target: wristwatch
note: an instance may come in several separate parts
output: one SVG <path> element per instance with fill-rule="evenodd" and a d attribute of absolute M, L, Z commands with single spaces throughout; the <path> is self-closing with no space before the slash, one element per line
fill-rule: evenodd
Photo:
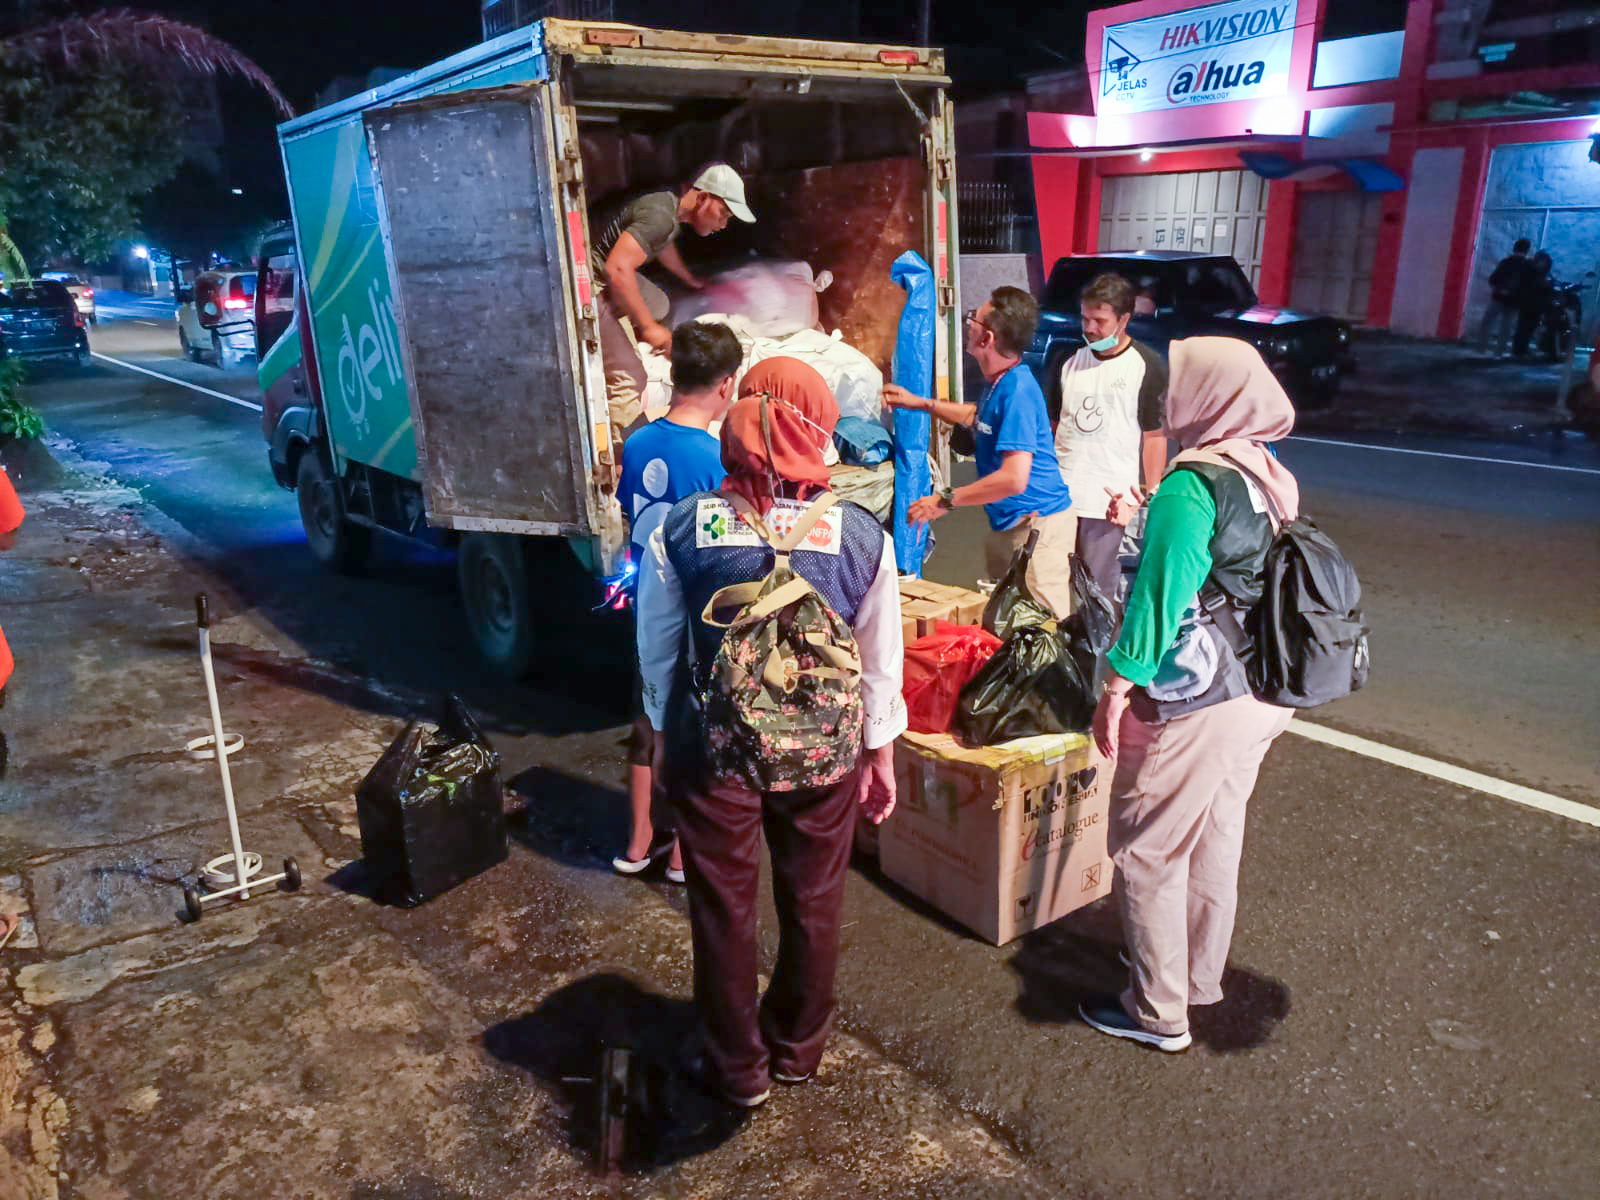
<path fill-rule="evenodd" d="M 939 491 L 937 497 L 940 507 L 946 510 L 950 510 L 954 508 L 955 504 L 953 496 L 953 488 L 947 486 Z"/>

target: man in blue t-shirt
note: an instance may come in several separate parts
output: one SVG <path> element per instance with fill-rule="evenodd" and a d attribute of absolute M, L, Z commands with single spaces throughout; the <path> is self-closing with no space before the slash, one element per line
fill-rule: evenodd
<path fill-rule="evenodd" d="M 724 478 L 720 444 L 708 428 L 724 417 L 733 399 L 735 375 L 742 361 L 741 344 L 726 324 L 688 321 L 672 332 L 671 357 L 674 392 L 668 414 L 633 433 L 623 445 L 618 497 L 631 528 L 630 557 L 635 565 L 642 560 L 645 545 L 678 500 L 697 493 L 717 490 Z M 651 760 L 654 738 L 640 700 L 630 748 L 630 802 L 632 821 L 629 846 L 612 864 L 620 874 L 636 874 L 670 851 L 668 879 L 683 883 L 681 858 L 669 830 L 658 839 L 651 813 L 654 784 Z"/>
<path fill-rule="evenodd" d="M 894 407 L 927 412 L 949 423 L 975 427 L 977 481 L 917 500 L 907 512 L 913 522 L 933 521 L 955 507 L 984 505 L 992 529 L 984 544 L 988 577 L 1001 579 L 1014 554 L 1036 529 L 1040 534 L 1026 580 L 1034 595 L 1064 618 L 1071 606 L 1070 561 L 1076 534 L 1076 517 L 1069 511 L 1071 499 L 1059 467 L 1045 400 L 1031 371 L 1021 364 L 1021 356 L 1034 337 L 1039 317 L 1038 305 L 1025 290 L 1001 286 L 981 308 L 966 314 L 965 349 L 983 373 L 986 385 L 980 404 L 968 405 L 919 397 L 894 384 L 884 387 L 884 402 Z"/>

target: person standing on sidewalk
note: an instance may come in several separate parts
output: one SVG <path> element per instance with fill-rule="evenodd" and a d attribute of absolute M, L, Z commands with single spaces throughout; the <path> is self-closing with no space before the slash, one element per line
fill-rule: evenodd
<path fill-rule="evenodd" d="M 1520 238 L 1513 244 L 1512 253 L 1498 262 L 1489 276 L 1491 295 L 1480 329 L 1480 343 L 1491 356 L 1498 357 L 1504 354 L 1515 323 L 1519 317 L 1524 286 L 1531 269 L 1528 254 L 1532 246 L 1528 238 Z"/>
<path fill-rule="evenodd" d="M 1207 580 L 1228 580 L 1227 594 L 1260 597 L 1265 556 L 1274 533 L 1267 511 L 1274 506 L 1287 522 L 1299 513 L 1298 483 L 1267 448 L 1292 430 L 1295 410 L 1255 348 L 1231 337 L 1196 337 L 1171 343 L 1167 431 L 1185 453 L 1178 454 L 1148 508 L 1139 561 L 1118 641 L 1108 654 L 1109 672 L 1092 723 L 1100 752 L 1114 761 L 1108 841 L 1131 966 L 1129 985 L 1119 996 L 1082 1004 L 1079 1015 L 1097 1031 L 1175 1052 L 1190 1046 L 1189 1008 L 1217 1003 L 1234 924 L 1247 803 L 1265 754 L 1291 721 L 1294 710 L 1266 704 L 1253 696 L 1243 667 L 1198 602 Z M 1114 520 L 1133 515 L 1113 501 Z"/>
<path fill-rule="evenodd" d="M 0 466 L 0 552 L 12 549 L 15 533 L 25 519 L 25 510 L 4 468 Z M 7 685 L 14 669 L 14 660 L 2 631 L 0 631 L 0 709 L 4 706 Z M 3 731 L 0 731 L 0 778 L 4 777 L 8 761 L 8 746 Z"/>
<path fill-rule="evenodd" d="M 1522 278 L 1518 295 L 1518 317 L 1513 339 L 1512 354 L 1516 359 L 1526 357 L 1530 349 L 1530 342 L 1549 303 L 1553 284 L 1552 280 L 1553 260 L 1548 253 L 1541 251 L 1535 254 Z"/>
<path fill-rule="evenodd" d="M 630 560 L 637 572 L 650 537 L 682 497 L 718 488 L 725 476 L 718 440 L 708 428 L 723 418 L 733 398 L 733 379 L 742 361 L 742 347 L 731 329 L 722 323 L 690 321 L 680 325 L 673 335 L 671 352 L 673 395 L 668 414 L 637 431 L 624 445 L 618 494 L 630 526 Z M 652 765 L 653 743 L 650 725 L 641 705 L 630 742 L 630 840 L 624 854 L 611 860 L 614 870 L 623 875 L 638 874 L 669 853 L 668 881 L 684 883 L 680 854 L 665 805 L 660 803 Z"/>
<path fill-rule="evenodd" d="M 1084 346 L 1063 364 L 1060 377 L 1061 413 L 1054 441 L 1058 459 L 1073 502 L 1070 511 L 1076 516 L 1076 554 L 1105 598 L 1115 601 L 1120 574 L 1119 549 L 1125 529 L 1105 517 L 1105 494 L 1121 494 L 1141 484 L 1152 492 L 1165 466 L 1167 449 L 1162 417 L 1167 385 L 1167 365 L 1154 350 L 1129 336 L 1128 325 L 1134 311 L 1135 292 L 1128 280 L 1114 273 L 1094 278 L 1079 296 Z"/>
<path fill-rule="evenodd" d="M 756 220 L 746 201 L 743 180 L 728 164 L 716 163 L 705 167 L 691 184 L 679 191 L 661 190 L 635 196 L 608 218 L 592 216 L 591 271 L 597 292 L 598 330 L 607 390 L 613 451 L 644 421 L 643 395 L 648 382 L 635 342 L 667 355 L 670 351 L 672 334 L 661 322 L 667 311 L 666 295 L 638 272 L 655 260 L 695 291 L 704 286 L 686 265 L 675 243 L 683 224 L 704 238 L 724 230 L 731 217 L 750 224 Z M 620 323 L 625 316 L 633 325 L 632 339 Z"/>
<path fill-rule="evenodd" d="M 654 732 L 658 764 L 665 763 L 685 862 L 694 954 L 694 989 L 705 1049 L 704 1082 L 732 1105 L 752 1109 L 767 1100 L 772 1082 L 802 1084 L 817 1071 L 831 1026 L 844 882 L 859 808 L 880 823 L 895 807 L 893 741 L 908 725 L 901 689 L 903 652 L 897 570 L 892 542 L 871 513 L 849 502 L 833 502 L 807 530 L 815 502 L 829 499 L 824 453 L 840 415 L 830 388 L 812 367 L 792 359 L 770 358 L 750 369 L 722 429 L 723 463 L 729 473 L 721 490 L 680 500 L 650 540 L 641 572 L 637 623 L 645 708 Z M 814 753 L 825 759 L 839 746 L 860 746 L 859 756 L 820 786 L 756 791 L 745 777 L 713 765 L 726 727 L 716 724 L 705 704 L 669 746 L 666 732 L 685 707 L 668 712 L 690 639 L 698 665 L 716 662 L 725 629 L 709 620 L 718 592 L 766 579 L 777 554 L 766 533 L 779 537 L 800 529 L 804 536 L 789 558 L 791 570 L 810 584 L 854 636 L 860 686 L 849 728 Z M 763 833 L 771 852 L 780 946 L 769 986 L 758 1002 L 757 898 Z M 793 763 L 796 752 L 781 728 L 783 712 L 805 700 L 771 706 L 776 731 L 759 738 L 775 763 Z"/>
<path fill-rule="evenodd" d="M 1036 528 L 1040 535 L 1027 576 L 1029 590 L 1063 619 L 1071 610 L 1070 556 L 1074 548 L 1076 518 L 1070 511 L 1071 497 L 1060 471 L 1044 398 L 1030 369 L 1021 363 L 1021 356 L 1033 339 L 1040 318 L 1037 304 L 1027 292 L 1014 287 L 999 287 L 983 306 L 966 314 L 964 345 L 984 375 L 986 387 L 978 405 L 958 404 L 916 396 L 897 384 L 884 387 L 883 398 L 892 407 L 928 412 L 942 421 L 975 428 L 977 481 L 917 500 L 907 510 L 911 522 L 938 520 L 955 507 L 984 505 L 992 529 L 984 545 L 987 577 L 1001 580 L 1014 555 Z"/>

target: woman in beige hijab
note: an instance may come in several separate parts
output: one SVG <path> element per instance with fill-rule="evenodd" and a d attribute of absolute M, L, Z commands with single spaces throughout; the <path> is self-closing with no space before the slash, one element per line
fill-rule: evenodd
<path fill-rule="evenodd" d="M 1117 643 L 1108 654 L 1110 672 L 1094 716 L 1094 735 L 1103 755 L 1115 759 L 1109 836 L 1115 887 L 1128 941 L 1129 983 L 1122 995 L 1084 1004 L 1079 1012 L 1096 1030 L 1176 1053 L 1190 1046 L 1189 1006 L 1217 1004 L 1234 922 L 1246 807 L 1265 753 L 1291 719 L 1291 710 L 1265 704 L 1252 696 L 1243 668 L 1198 601 L 1208 580 L 1244 606 L 1260 598 L 1263 561 L 1277 522 L 1292 520 L 1298 513 L 1298 485 L 1266 447 L 1288 435 L 1295 419 L 1292 404 L 1253 346 L 1232 338 L 1200 337 L 1172 342 L 1165 431 L 1181 448 L 1149 505 L 1139 561 Z"/>

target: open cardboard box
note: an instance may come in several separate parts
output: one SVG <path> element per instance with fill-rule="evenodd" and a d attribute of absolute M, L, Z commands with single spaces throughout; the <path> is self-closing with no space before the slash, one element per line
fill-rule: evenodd
<path fill-rule="evenodd" d="M 1111 769 L 1084 734 L 1036 736 L 982 749 L 966 749 L 949 734 L 905 733 L 896 741 L 895 756 L 898 798 L 895 811 L 880 829 L 880 864 L 886 876 L 992 943 L 1002 945 L 1110 893 L 1112 869 L 1106 850 Z"/>

